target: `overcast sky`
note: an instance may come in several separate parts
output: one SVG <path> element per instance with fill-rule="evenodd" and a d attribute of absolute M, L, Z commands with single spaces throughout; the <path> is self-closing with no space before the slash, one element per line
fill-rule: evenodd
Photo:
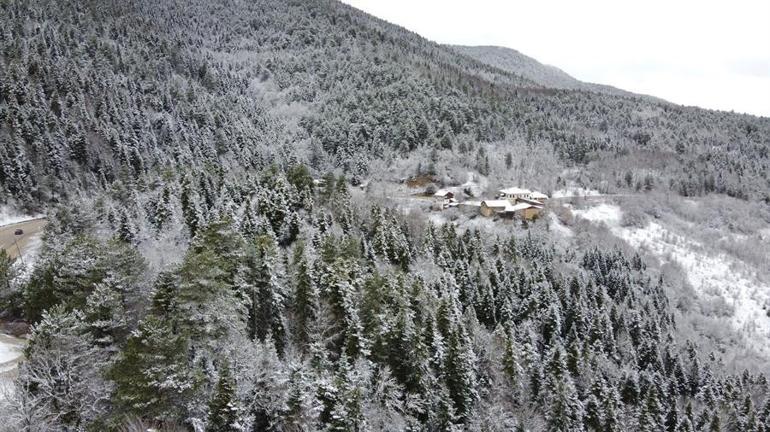
<path fill-rule="evenodd" d="M 436 42 L 467 45 L 495 45 L 513 48 L 544 63 L 554 65 L 581 80 L 611 85 L 630 91 L 658 96 L 675 103 L 748 113 L 770 117 L 770 0 L 656 0 L 634 1 L 612 0 L 464 0 L 342 0 L 347 3 L 383 19 L 402 26 Z"/>

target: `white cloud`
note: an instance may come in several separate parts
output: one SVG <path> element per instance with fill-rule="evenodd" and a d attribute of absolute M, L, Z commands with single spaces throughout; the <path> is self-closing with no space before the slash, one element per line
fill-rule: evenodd
<path fill-rule="evenodd" d="M 568 0 L 520 1 L 490 0 L 343 0 L 348 3 L 381 18 L 405 27 L 437 42 L 470 45 L 496 45 L 514 48 L 545 63 L 554 65 L 582 80 L 612 85 L 628 90 L 658 96 L 676 103 L 770 116 L 770 2 L 763 0 L 704 1 L 692 0 L 649 0 L 642 2 L 607 0 L 588 0 L 580 2 Z"/>

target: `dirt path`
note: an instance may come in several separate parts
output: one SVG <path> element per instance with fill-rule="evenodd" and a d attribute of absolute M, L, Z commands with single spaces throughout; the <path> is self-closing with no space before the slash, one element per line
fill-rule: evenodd
<path fill-rule="evenodd" d="M 23 253 L 31 242 L 38 238 L 47 222 L 46 218 L 41 218 L 2 226 L 0 226 L 0 249 L 4 249 L 9 253 L 11 257 L 17 257 L 19 253 L 19 247 Z M 15 235 L 15 231 L 19 229 L 23 230 L 23 235 Z"/>

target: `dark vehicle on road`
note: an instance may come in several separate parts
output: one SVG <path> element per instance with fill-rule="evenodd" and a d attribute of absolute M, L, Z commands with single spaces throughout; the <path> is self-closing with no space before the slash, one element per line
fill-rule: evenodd
<path fill-rule="evenodd" d="M 24 233 L 25 232 L 21 229 L 16 229 L 14 233 L 14 235 L 23 235 Z"/>

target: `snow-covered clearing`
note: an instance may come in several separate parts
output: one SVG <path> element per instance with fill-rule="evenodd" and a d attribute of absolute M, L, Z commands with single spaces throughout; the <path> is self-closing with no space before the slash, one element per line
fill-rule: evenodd
<path fill-rule="evenodd" d="M 433 212 L 428 214 L 428 220 L 435 225 L 443 225 L 447 222 L 446 218 L 441 215 L 442 214 L 435 212 Z"/>
<path fill-rule="evenodd" d="M 613 234 L 623 239 L 632 246 L 649 252 L 662 261 L 674 261 L 684 270 L 690 283 L 701 297 L 721 297 L 734 309 L 730 321 L 734 328 L 747 338 L 749 342 L 754 342 L 754 347 L 766 355 L 770 355 L 770 318 L 762 307 L 770 302 L 770 284 L 757 279 L 755 272 L 738 260 L 723 253 L 712 252 L 701 243 L 677 234 L 656 222 L 650 222 L 643 228 L 625 227 L 621 226 L 622 211 L 618 206 L 605 203 L 582 210 L 572 210 L 576 216 L 594 222 L 606 224 Z"/>
<path fill-rule="evenodd" d="M 467 172 L 467 181 L 460 186 L 460 190 L 468 192 L 470 196 L 477 197 L 481 195 L 488 185 L 487 179 L 485 177 L 479 176 L 472 172 Z"/>
<path fill-rule="evenodd" d="M 598 196 L 602 195 L 596 190 L 574 186 L 563 188 L 552 192 L 552 198 L 584 197 L 589 196 Z"/>
<path fill-rule="evenodd" d="M 36 219 L 41 217 L 44 215 L 27 215 L 16 212 L 8 207 L 6 206 L 0 206 L 0 226 L 9 225 Z"/>
<path fill-rule="evenodd" d="M 568 227 L 561 223 L 561 222 L 555 214 L 549 211 L 548 215 L 549 221 L 549 229 L 563 237 L 572 237 L 574 233 L 573 233 L 572 229 Z"/>
<path fill-rule="evenodd" d="M 622 212 L 618 206 L 604 203 L 582 210 L 573 210 L 573 214 L 587 220 L 594 222 L 604 222 L 611 228 L 620 228 L 620 224 L 622 217 Z"/>

